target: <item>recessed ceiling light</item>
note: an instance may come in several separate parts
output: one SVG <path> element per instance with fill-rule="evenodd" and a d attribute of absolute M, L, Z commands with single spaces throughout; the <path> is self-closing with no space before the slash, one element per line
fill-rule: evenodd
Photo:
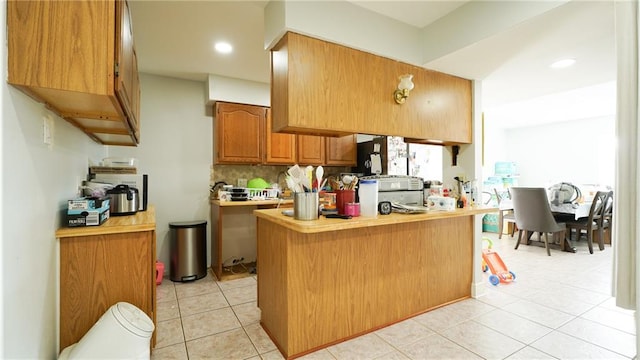
<path fill-rule="evenodd" d="M 229 43 L 223 42 L 219 42 L 214 45 L 217 52 L 225 54 L 231 53 L 233 49 L 231 45 Z"/>
<path fill-rule="evenodd" d="M 550 65 L 550 67 L 556 69 L 565 68 L 571 66 L 575 64 L 576 60 L 572 58 L 566 58 L 568 59 L 563 59 L 555 62 Z"/>

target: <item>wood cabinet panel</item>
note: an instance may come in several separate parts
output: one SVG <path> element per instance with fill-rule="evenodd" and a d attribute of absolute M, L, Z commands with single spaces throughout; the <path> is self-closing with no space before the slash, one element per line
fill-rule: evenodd
<path fill-rule="evenodd" d="M 116 4 L 116 27 L 119 31 L 120 36 L 116 36 L 116 54 L 115 58 L 116 74 L 116 78 L 115 87 L 118 98 L 123 107 L 129 121 L 129 124 L 135 133 L 139 128 L 138 122 L 139 114 L 137 111 L 138 107 L 137 101 L 139 97 L 135 92 L 139 92 L 139 80 L 137 70 L 137 58 L 134 47 L 133 32 L 129 7 L 127 2 L 119 0 Z"/>
<path fill-rule="evenodd" d="M 291 165 L 297 163 L 305 165 L 319 165 L 352 166 L 356 165 L 356 156 L 357 150 L 356 135 L 350 135 L 338 138 L 326 138 L 322 136 L 300 135 L 272 132 L 271 108 L 233 103 L 217 102 L 214 111 L 216 115 L 214 127 L 214 160 L 216 164 L 254 164 Z"/>
<path fill-rule="evenodd" d="M 120 0 L 104 1 L 31 1 L 9 0 L 7 5 L 8 75 L 8 82 L 36 100 L 47 104 L 49 108 L 83 131 L 95 141 L 111 145 L 134 145 L 138 143 L 137 130 L 129 124 L 137 124 L 137 108 L 135 90 L 138 85 L 133 82 L 138 81 L 133 45 L 131 24 L 126 3 Z M 116 91 L 116 41 L 123 46 L 118 46 L 118 55 L 126 59 L 123 72 L 127 94 Z M 116 10 L 116 4 L 123 15 L 121 20 Z"/>
<path fill-rule="evenodd" d="M 337 137 L 330 137 L 326 138 L 326 165 L 356 166 L 357 161 L 357 142 L 356 135 L 347 135 L 349 136 Z"/>
<path fill-rule="evenodd" d="M 296 163 L 296 135 L 293 134 L 277 133 L 272 132 L 271 117 L 271 109 L 266 109 L 266 129 L 265 133 L 266 145 L 264 162 L 267 164 L 283 164 L 287 165 Z"/>
<path fill-rule="evenodd" d="M 145 232 L 73 237 L 64 239 L 60 245 L 60 348 L 62 349 L 80 340 L 109 307 L 120 301 L 128 302 L 138 307 L 154 320 L 153 312 L 155 277 L 155 267 L 152 249 L 155 245 L 153 232 Z"/>
<path fill-rule="evenodd" d="M 156 254 L 155 209 L 151 204 L 146 211 L 129 216 L 112 217 L 101 226 L 95 226 L 72 228 L 62 228 L 55 232 L 59 242 L 59 323 L 60 339 L 59 348 L 62 349 L 80 340 L 109 307 L 121 301 L 129 302 L 144 311 L 156 325 Z M 155 331 L 151 341 L 151 348 L 155 347 Z"/>
<path fill-rule="evenodd" d="M 262 145 L 266 112 L 264 107 L 231 103 L 217 102 L 216 105 L 214 134 L 215 144 L 215 153 L 214 155 L 215 163 L 221 164 L 228 163 L 239 163 L 258 164 L 262 163 Z"/>
<path fill-rule="evenodd" d="M 273 126 L 275 130 L 303 133 L 342 135 L 361 133 L 407 137 L 451 144 L 471 143 L 471 81 L 389 59 L 324 41 L 288 32 L 272 50 L 272 96 Z M 399 105 L 393 100 L 393 91 L 397 88 L 399 75 L 412 73 L 415 86 L 405 104 Z"/>
<path fill-rule="evenodd" d="M 325 165 L 325 138 L 321 136 L 303 135 L 297 135 L 297 160 L 300 165 Z"/>
<path fill-rule="evenodd" d="M 317 349 L 394 323 L 449 303 L 470 297 L 473 268 L 473 215 L 442 219 L 389 224 L 372 227 L 332 229 L 328 232 L 304 233 L 287 228 L 280 222 L 258 216 L 258 303 L 261 310 L 261 323 L 286 358 L 299 356 L 312 349 Z M 407 271 L 407 264 L 411 264 L 411 271 Z M 325 270 L 318 271 L 319 266 Z"/>

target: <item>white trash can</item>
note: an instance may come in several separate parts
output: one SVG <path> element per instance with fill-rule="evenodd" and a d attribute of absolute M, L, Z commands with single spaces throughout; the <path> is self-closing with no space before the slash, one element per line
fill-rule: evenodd
<path fill-rule="evenodd" d="M 101 317 L 78 342 L 67 347 L 61 352 L 59 359 L 150 359 L 150 341 L 155 327 L 149 316 L 137 307 L 127 302 L 118 302 L 109 308 Z"/>

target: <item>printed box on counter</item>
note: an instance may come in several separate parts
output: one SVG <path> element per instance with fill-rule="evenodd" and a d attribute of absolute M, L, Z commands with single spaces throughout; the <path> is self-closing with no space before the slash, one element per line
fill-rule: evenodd
<path fill-rule="evenodd" d="M 96 210 L 102 208 L 105 201 L 107 202 L 107 206 L 108 208 L 110 199 L 106 197 L 105 198 L 89 197 L 81 198 L 70 200 L 68 200 L 68 209 L 69 213 L 76 214 L 78 210 Z"/>
<path fill-rule="evenodd" d="M 435 210 L 454 211 L 456 207 L 455 208 L 456 203 L 456 199 L 452 197 L 434 196 L 429 196 L 427 199 L 427 207 L 431 210 Z"/>
<path fill-rule="evenodd" d="M 109 217 L 110 199 L 106 198 L 81 198 L 81 199 L 68 200 L 67 221 L 67 225 L 70 227 L 95 226 L 103 224 Z"/>

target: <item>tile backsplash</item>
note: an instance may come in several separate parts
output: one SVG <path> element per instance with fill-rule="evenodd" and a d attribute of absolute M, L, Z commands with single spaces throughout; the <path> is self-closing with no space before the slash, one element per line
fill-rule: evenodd
<path fill-rule="evenodd" d="M 214 165 L 211 167 L 210 180 L 210 185 L 214 185 L 216 182 L 223 181 L 228 184 L 238 186 L 238 179 L 244 179 L 248 180 L 260 177 L 270 183 L 278 182 L 281 189 L 286 188 L 285 176 L 287 169 L 291 166 L 275 166 L 253 165 Z M 336 175 L 345 172 L 351 172 L 351 167 L 324 166 L 325 177 L 332 175 Z M 280 173 L 280 179 L 277 178 Z"/>

